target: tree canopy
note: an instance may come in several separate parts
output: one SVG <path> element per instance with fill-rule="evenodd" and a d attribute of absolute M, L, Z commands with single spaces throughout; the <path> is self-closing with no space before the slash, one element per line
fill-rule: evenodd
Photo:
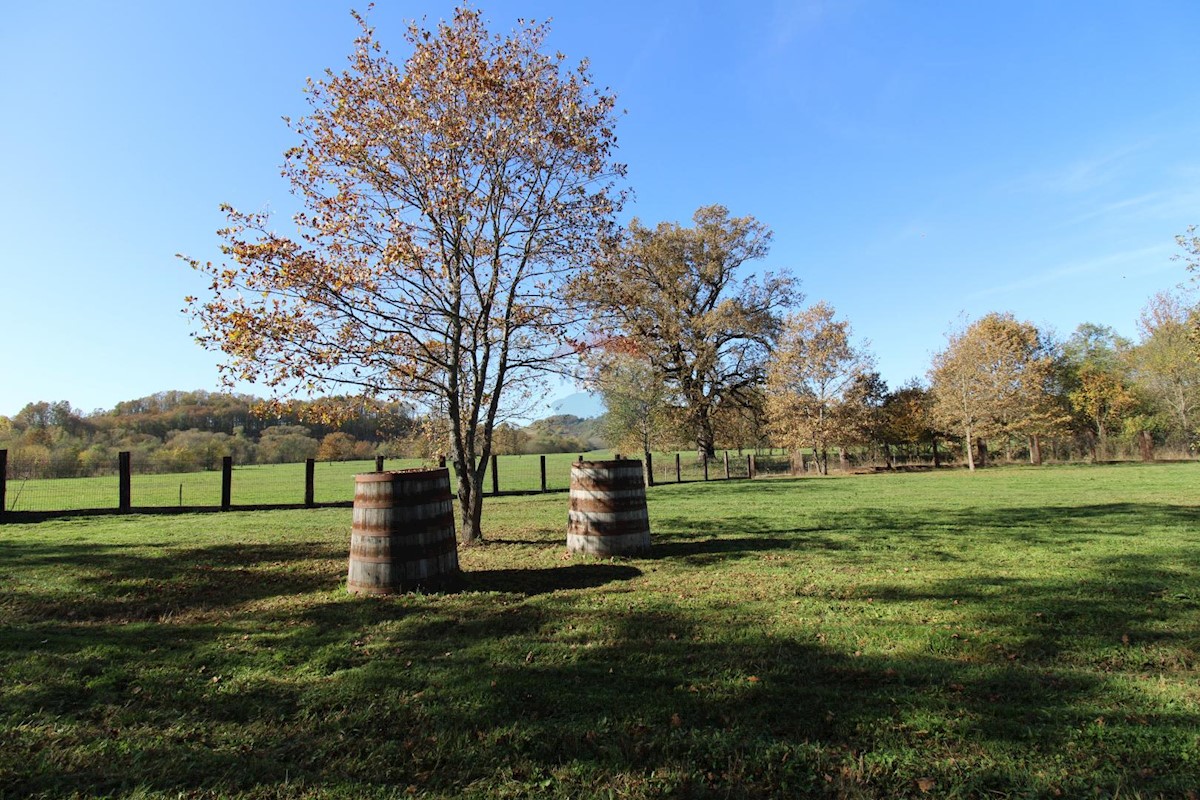
<path fill-rule="evenodd" d="M 768 272 L 757 278 L 739 274 L 743 264 L 767 256 L 772 235 L 768 227 L 751 216 L 733 217 L 724 206 L 714 205 L 700 208 L 694 213 L 692 228 L 665 221 L 650 229 L 635 218 L 624 232 L 608 241 L 603 257 L 575 283 L 574 294 L 594 309 L 593 326 L 600 337 L 622 334 L 651 366 L 664 385 L 677 396 L 686 427 L 702 456 L 711 456 L 714 450 L 715 416 L 720 406 L 747 403 L 763 381 L 766 359 L 780 330 L 782 308 L 799 298 L 793 277 Z"/>
<path fill-rule="evenodd" d="M 857 439 L 863 416 L 857 412 L 858 400 L 866 400 L 866 393 L 855 391 L 874 363 L 864 347 L 854 344 L 849 321 L 835 319 L 835 309 L 824 301 L 819 303 L 786 319 L 766 377 L 767 394 L 766 409 L 771 430 L 779 444 L 793 448 L 808 446 L 813 448 L 820 472 L 827 473 L 827 450 L 831 445 Z"/>
<path fill-rule="evenodd" d="M 541 372 L 559 369 L 569 315 L 562 299 L 567 279 L 595 258 L 595 244 L 609 228 L 623 197 L 616 186 L 625 169 L 614 161 L 614 98 L 594 88 L 585 64 L 569 69 L 564 56 L 543 53 L 547 26 L 527 23 L 507 37 L 489 34 L 479 11 L 461 8 L 431 31 L 411 24 L 406 37 L 412 52 L 401 66 L 392 62 L 363 18 L 348 70 L 308 84 L 310 114 L 293 124 L 301 142 L 286 153 L 284 173 L 305 208 L 295 216 L 296 238 L 274 232 L 266 215 L 226 208 L 231 223 L 220 232 L 229 264 L 187 261 L 211 279 L 208 300 L 190 299 L 202 345 L 224 352 L 223 375 L 232 380 L 262 381 L 281 398 L 339 387 L 372 397 L 409 398 L 446 420 L 447 447 L 456 469 L 464 542 L 480 538 L 481 484 L 497 422 Z"/>
<path fill-rule="evenodd" d="M 1055 363 L 1047 341 L 1033 324 L 1016 320 L 1012 314 L 990 313 L 961 331 L 950 334 L 947 348 L 935 355 L 930 373 L 934 418 L 937 423 L 960 434 L 964 438 L 968 467 L 974 471 L 976 464 L 973 447 L 977 440 L 1004 433 L 1015 434 L 1028 432 L 1050 413 L 1049 406 L 1054 400 L 1048 392 L 1048 383 Z"/>

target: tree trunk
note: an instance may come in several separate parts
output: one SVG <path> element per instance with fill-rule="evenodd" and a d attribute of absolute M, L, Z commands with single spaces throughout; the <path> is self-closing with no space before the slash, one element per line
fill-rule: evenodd
<path fill-rule="evenodd" d="M 1151 433 L 1146 430 L 1142 430 L 1139 435 L 1139 444 L 1142 462 L 1150 462 L 1154 460 L 1153 451 L 1153 445 Z"/>
<path fill-rule="evenodd" d="M 1042 463 L 1042 458 L 1040 438 L 1037 434 L 1029 437 L 1029 452 L 1031 464 L 1040 466 Z"/>
<path fill-rule="evenodd" d="M 976 468 L 973 449 L 975 444 L 972 437 L 971 429 L 968 427 L 966 431 L 965 444 L 965 452 L 969 470 L 973 472 Z"/>
<path fill-rule="evenodd" d="M 839 469 L 843 472 L 848 471 L 848 460 L 845 448 L 839 446 L 838 450 L 839 458 Z"/>
<path fill-rule="evenodd" d="M 715 454 L 715 435 L 713 429 L 711 420 L 706 417 L 699 420 L 696 436 L 696 440 L 698 460 L 702 461 L 713 458 Z"/>
<path fill-rule="evenodd" d="M 460 542 L 465 545 L 475 544 L 482 540 L 482 530 L 481 525 L 483 493 L 481 476 L 476 469 L 467 467 L 460 459 L 454 462 L 458 488 L 457 493 L 461 515 Z"/>
<path fill-rule="evenodd" d="M 977 452 L 977 466 L 981 468 L 986 468 L 988 463 L 988 449 L 986 441 L 981 438 L 976 438 Z"/>
<path fill-rule="evenodd" d="M 933 464 L 934 468 L 940 467 L 940 461 L 936 437 L 931 437 Z"/>
<path fill-rule="evenodd" d="M 888 470 L 894 469 L 894 462 L 892 452 L 890 446 L 887 442 L 880 442 L 880 448 L 882 452 L 885 464 Z"/>

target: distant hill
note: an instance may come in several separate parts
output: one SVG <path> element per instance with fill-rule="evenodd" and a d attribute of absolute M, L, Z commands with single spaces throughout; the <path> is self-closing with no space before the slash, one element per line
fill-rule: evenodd
<path fill-rule="evenodd" d="M 600 432 L 598 418 L 585 419 L 571 414 L 557 414 L 532 423 L 522 430 L 529 437 L 526 443 L 526 452 L 564 452 L 583 451 L 602 448 L 606 445 Z"/>

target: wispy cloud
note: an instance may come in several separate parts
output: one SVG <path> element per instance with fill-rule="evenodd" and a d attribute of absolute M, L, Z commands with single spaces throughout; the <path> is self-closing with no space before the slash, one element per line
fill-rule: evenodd
<path fill-rule="evenodd" d="M 1123 268 L 1126 274 L 1141 275 L 1161 270 L 1158 266 L 1148 266 L 1150 262 L 1162 262 L 1162 270 L 1167 268 L 1166 262 L 1172 248 L 1165 244 L 1114 253 L 1096 258 L 1079 261 L 1039 272 L 1016 281 L 979 290 L 968 295 L 966 299 L 972 300 L 1025 291 L 1064 282 L 1082 276 L 1117 272 L 1118 268 Z"/>
<path fill-rule="evenodd" d="M 1148 149 L 1154 143 L 1151 137 L 1074 160 L 1060 166 L 1029 173 L 1011 183 L 1011 188 L 1018 190 L 1036 191 L 1055 194 L 1075 194 L 1094 191 L 1119 179 L 1130 167 L 1136 156 Z"/>
<path fill-rule="evenodd" d="M 774 6 L 771 24 L 771 36 L 768 46 L 769 54 L 774 55 L 786 50 L 797 40 L 819 28 L 829 11 L 829 5 L 821 0 L 806 0 L 802 2 L 794 2 L 787 0 L 778 0 Z"/>
<path fill-rule="evenodd" d="M 1200 190 L 1180 187 L 1176 190 L 1161 190 L 1102 204 L 1062 222 L 1060 227 L 1068 227 L 1101 219 L 1110 218 L 1165 219 L 1190 218 L 1200 206 Z"/>

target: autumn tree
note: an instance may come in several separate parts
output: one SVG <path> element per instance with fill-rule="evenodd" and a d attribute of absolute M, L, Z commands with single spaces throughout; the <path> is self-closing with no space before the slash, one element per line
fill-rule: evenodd
<path fill-rule="evenodd" d="M 766 413 L 774 440 L 789 448 L 813 447 L 820 474 L 828 474 L 828 447 L 856 438 L 862 418 L 854 404 L 859 399 L 852 391 L 859 380 L 870 371 L 873 361 L 863 346 L 853 344 L 851 327 L 848 321 L 836 319 L 833 307 L 822 301 L 804 311 L 787 317 L 766 375 Z"/>
<path fill-rule="evenodd" d="M 497 455 L 519 455 L 525 451 L 525 445 L 529 437 L 524 431 L 509 422 L 501 422 L 495 429 L 493 435 L 493 452 Z"/>
<path fill-rule="evenodd" d="M 649 455 L 653 449 L 675 441 L 678 435 L 677 417 L 678 409 L 672 402 L 672 396 L 648 360 L 617 340 L 595 350 L 584 360 L 589 369 L 589 383 L 600 396 L 605 409 L 602 421 L 602 431 L 610 446 L 620 452 L 641 452 L 647 485 L 652 481 Z"/>
<path fill-rule="evenodd" d="M 412 24 L 405 35 L 411 51 L 401 66 L 393 62 L 363 18 L 348 70 L 308 83 L 309 114 L 292 125 L 301 141 L 286 153 L 283 172 L 305 209 L 295 215 L 296 237 L 273 232 L 265 215 L 226 208 L 230 224 L 220 232 L 228 265 L 186 260 L 211 279 L 209 300 L 190 300 L 202 345 L 223 351 L 226 379 L 265 382 L 279 398 L 334 389 L 388 399 L 411 398 L 424 412 L 447 420 L 448 452 L 455 470 L 463 542 L 481 539 L 482 484 L 496 423 L 539 375 L 559 368 L 569 310 L 563 302 L 565 281 L 595 257 L 592 251 L 622 201 L 616 186 L 625 169 L 610 159 L 615 146 L 613 98 L 593 87 L 585 63 L 572 69 L 562 56 L 543 53 L 546 25 L 527 23 L 505 38 L 488 32 L 478 11 L 461 8 L 431 31 Z"/>
<path fill-rule="evenodd" d="M 717 447 L 741 450 L 747 447 L 753 448 L 768 445 L 769 436 L 765 411 L 765 394 L 761 385 L 756 387 L 751 387 L 740 394 L 736 402 L 727 402 L 718 405 L 713 414 L 714 426 L 714 442 Z"/>
<path fill-rule="evenodd" d="M 742 404 L 763 379 L 767 357 L 780 328 L 780 308 L 797 298 L 792 277 L 767 273 L 758 279 L 739 274 L 744 264 L 767 256 L 772 235 L 767 226 L 752 217 L 732 217 L 727 209 L 715 204 L 695 211 L 692 228 L 665 221 L 650 229 L 635 218 L 624 232 L 608 241 L 603 256 L 574 285 L 574 295 L 592 306 L 597 333 L 622 335 L 634 343 L 637 352 L 647 360 L 662 383 L 680 399 L 684 424 L 703 459 L 713 456 L 715 444 L 714 414 L 721 404 Z"/>
<path fill-rule="evenodd" d="M 991 313 L 962 330 L 950 334 L 947 348 L 935 356 L 930 374 L 934 422 L 963 436 L 968 466 L 973 471 L 976 466 L 974 450 L 979 440 L 998 435 L 1026 434 L 1053 399 L 1047 396 L 1048 375 L 1053 371 L 1054 361 L 1046 340 L 1033 324 L 1016 320 L 1011 314 Z"/>
<path fill-rule="evenodd" d="M 1196 311 L 1175 294 L 1159 293 L 1150 300 L 1139 318 L 1140 343 L 1130 353 L 1133 383 L 1151 402 L 1158 426 L 1179 444 L 1184 445 L 1195 436 L 1200 408 L 1200 361 L 1194 353 L 1189 333 Z"/>
<path fill-rule="evenodd" d="M 933 402 L 930 390 L 914 378 L 899 388 L 889 392 L 884 401 L 883 414 L 884 435 L 888 442 L 917 450 L 925 441 L 930 444 L 935 466 L 940 465 L 937 444 L 941 435 L 935 425 L 932 410 Z"/>
<path fill-rule="evenodd" d="M 1200 284 L 1200 227 L 1191 224 L 1184 233 L 1175 237 L 1177 243 L 1183 252 L 1173 256 L 1174 259 L 1183 261 L 1187 270 L 1192 273 L 1192 285 Z M 1200 360 L 1200 314 L 1193 316 L 1189 325 L 1191 339 L 1196 356 Z"/>
<path fill-rule="evenodd" d="M 316 459 L 328 462 L 341 462 L 369 456 L 367 451 L 360 447 L 361 443 L 352 435 L 344 432 L 332 432 L 323 437 L 317 449 Z"/>
<path fill-rule="evenodd" d="M 1138 409 L 1138 400 L 1131 388 L 1129 359 L 1132 343 L 1109 326 L 1089 323 L 1079 325 L 1063 345 L 1063 384 L 1065 394 L 1075 415 L 1074 426 L 1087 438 L 1093 461 L 1108 453 L 1110 435 L 1123 429 L 1123 421 Z"/>
<path fill-rule="evenodd" d="M 1109 437 L 1120 422 L 1137 408 L 1137 399 L 1118 373 L 1104 370 L 1095 364 L 1083 363 L 1076 372 L 1074 385 L 1068 394 L 1071 405 L 1090 427 L 1090 433 L 1094 434 L 1093 459 L 1097 459 L 1100 454 L 1107 454 Z"/>
<path fill-rule="evenodd" d="M 886 381 L 877 371 L 865 370 L 855 377 L 845 394 L 841 415 L 843 419 L 844 433 L 839 444 L 839 454 L 843 470 L 847 465 L 846 447 L 850 445 L 866 446 L 880 451 L 888 468 L 893 466 L 892 446 L 894 439 L 890 432 L 887 404 L 890 394 Z"/>

